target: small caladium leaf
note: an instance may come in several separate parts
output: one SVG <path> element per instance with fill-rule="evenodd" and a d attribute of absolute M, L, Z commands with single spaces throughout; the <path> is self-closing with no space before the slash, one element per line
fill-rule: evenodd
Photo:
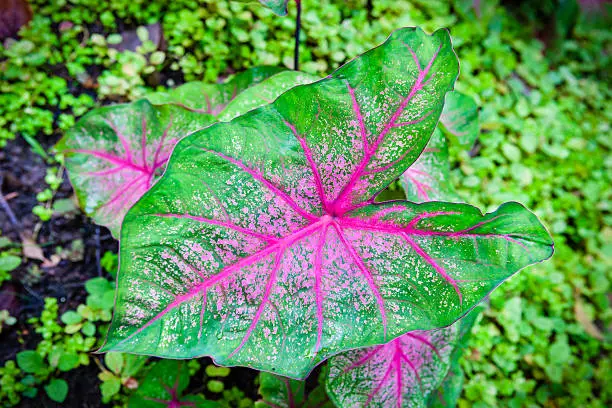
<path fill-rule="evenodd" d="M 480 304 L 459 321 L 455 323 L 458 327 L 457 341 L 450 357 L 450 366 L 449 370 L 441 384 L 435 392 L 431 393 L 429 397 L 428 406 L 434 408 L 451 408 L 456 406 L 463 390 L 464 376 L 463 370 L 460 363 L 463 355 L 468 346 L 471 331 L 474 326 L 479 315 L 485 308 L 484 304 Z"/>
<path fill-rule="evenodd" d="M 153 104 L 161 104 L 172 103 L 195 112 L 211 116 L 211 121 L 219 115 L 230 101 L 243 91 L 273 75 L 285 70 L 285 68 L 269 66 L 262 66 L 249 69 L 233 76 L 225 82 L 220 84 L 210 84 L 202 82 L 190 82 L 173 89 L 166 91 L 149 94 L 146 98 Z"/>
<path fill-rule="evenodd" d="M 329 374 L 327 378 L 327 387 L 329 396 L 338 407 L 424 407 L 441 400 L 439 387 L 449 380 L 448 385 L 455 385 L 452 377 L 448 377 L 449 370 L 454 361 L 458 361 L 467 338 L 464 334 L 468 333 L 481 309 L 477 306 L 477 311 L 473 312 L 449 327 L 428 331 L 414 331 L 395 339 L 387 344 L 346 352 L 329 359 Z M 355 384 L 360 384 L 359 391 L 355 392 Z"/>
<path fill-rule="evenodd" d="M 536 217 L 519 204 L 509 203 L 487 216 L 465 204 L 397 202 L 374 204 L 377 193 L 402 174 L 425 147 L 442 111 L 445 93 L 452 88 L 459 68 L 447 31 L 441 30 L 430 36 L 415 28 L 397 30 L 383 45 L 346 64 L 324 80 L 290 89 L 272 103 L 227 122 L 215 124 L 178 142 L 163 178 L 129 211 L 122 226 L 115 312 L 103 351 L 124 351 L 178 358 L 211 355 L 219 365 L 243 365 L 302 379 L 317 363 L 341 351 L 386 342 L 409 331 L 450 325 L 504 280 L 523 267 L 551 256 L 551 239 Z"/>
<path fill-rule="evenodd" d="M 296 86 L 314 82 L 320 78 L 316 76 L 302 72 L 296 71 L 283 71 L 268 78 L 259 83 L 252 86 L 238 94 L 227 106 L 217 118 L 221 121 L 228 121 L 258 107 L 271 103 L 286 91 Z"/>
<path fill-rule="evenodd" d="M 452 141 L 464 146 L 471 146 L 478 136 L 479 130 L 478 111 L 478 107 L 474 99 L 469 96 L 459 92 L 455 91 L 448 93 L 446 96 L 444 109 L 440 118 L 440 125 L 447 135 Z"/>
<path fill-rule="evenodd" d="M 407 200 L 415 202 L 434 201 L 447 201 L 458 202 L 462 201 L 450 181 L 451 177 L 447 139 L 438 127 L 434 132 L 428 144 L 419 157 L 400 177 L 400 181 L 405 192 Z"/>
<path fill-rule="evenodd" d="M 450 357 L 457 339 L 457 329 L 456 324 L 446 328 L 429 331 L 416 331 L 405 334 L 384 345 L 350 351 L 333 357 L 329 362 L 330 368 L 327 385 L 328 394 L 337 407 L 382 407 L 425 407 L 430 394 L 441 384 L 450 366 Z M 359 391 L 355 392 L 355 384 L 359 384 Z"/>
<path fill-rule="evenodd" d="M 262 5 L 269 8 L 276 14 L 280 16 L 286 16 L 288 12 L 288 4 L 289 0 L 258 0 Z M 238 2 L 247 3 L 252 3 L 257 0 L 233 0 Z M 300 1 L 302 0 L 295 0 Z"/>
<path fill-rule="evenodd" d="M 65 155 L 65 163 L 71 181 L 82 208 L 96 223 L 107 227 L 115 237 L 119 236 L 120 225 L 126 212 L 155 182 L 164 170 L 172 149 L 179 139 L 211 124 L 213 119 L 172 105 L 154 106 L 144 99 L 133 103 L 99 108 L 91 111 L 77 122 L 58 143 L 56 150 Z"/>
<path fill-rule="evenodd" d="M 450 181 L 451 176 L 449 159 L 448 144 L 445 134 L 452 139 L 462 145 L 472 145 L 477 136 L 479 128 L 477 107 L 473 99 L 456 91 L 447 93 L 443 110 L 438 127 L 432 136 L 427 146 L 416 161 L 402 174 L 400 181 L 405 191 L 407 200 L 415 202 L 432 201 L 449 201 L 458 202 L 462 201 Z"/>
<path fill-rule="evenodd" d="M 295 380 L 265 372 L 259 373 L 259 393 L 262 399 L 256 403 L 256 407 L 266 407 L 264 406 L 283 408 L 294 408 L 303 407 L 305 400 L 305 381 Z"/>
<path fill-rule="evenodd" d="M 206 408 L 216 408 L 221 406 L 216 402 L 205 400 L 202 396 L 196 395 L 182 395 L 189 384 L 189 371 L 186 363 L 182 361 L 170 360 L 162 360 L 154 364 L 135 392 L 128 401 L 128 408 L 176 408 L 186 406 Z"/>

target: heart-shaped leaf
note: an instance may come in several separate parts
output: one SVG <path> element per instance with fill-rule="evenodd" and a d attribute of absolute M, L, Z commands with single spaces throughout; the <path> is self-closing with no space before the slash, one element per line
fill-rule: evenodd
<path fill-rule="evenodd" d="M 119 236 L 120 225 L 127 210 L 152 186 L 163 171 L 174 145 L 181 138 L 212 123 L 214 118 L 203 115 L 172 105 L 155 106 L 144 99 L 133 103 L 99 108 L 92 111 L 79 120 L 57 145 L 56 150 L 65 155 L 65 163 L 71 181 L 82 208 L 95 222 L 108 228 L 115 237 Z"/>
<path fill-rule="evenodd" d="M 286 16 L 288 12 L 288 4 L 289 0 L 258 0 L 262 5 L 269 8 L 276 14 L 280 16 Z M 253 3 L 257 0 L 233 0 L 235 1 L 245 3 Z M 302 0 L 295 0 L 300 1 Z"/>
<path fill-rule="evenodd" d="M 216 84 L 209 84 L 202 82 L 190 82 L 173 89 L 166 91 L 149 94 L 146 98 L 153 104 L 161 104 L 172 103 L 182 107 L 193 111 L 211 116 L 210 121 L 214 121 L 219 114 L 223 111 L 227 104 L 243 91 L 251 86 L 260 82 L 273 75 L 285 70 L 284 68 L 271 66 L 259 66 L 247 70 L 233 76 L 224 83 Z"/>
<path fill-rule="evenodd" d="M 484 217 L 478 209 L 464 204 L 395 202 L 374 204 L 375 194 L 401 175 L 425 147 L 442 111 L 445 93 L 452 88 L 459 68 L 447 31 L 439 30 L 430 37 L 417 28 L 399 29 L 381 46 L 346 64 L 327 78 L 289 90 L 272 103 L 225 123 L 215 124 L 180 141 L 163 177 L 129 212 L 122 225 L 115 313 L 103 351 L 115 350 L 178 358 L 211 355 L 219 365 L 245 365 L 301 379 L 321 360 L 347 349 L 384 343 L 411 330 L 428 329 L 450 325 L 517 270 L 551 256 L 553 242 L 536 217 L 519 204 L 511 203 Z"/>
<path fill-rule="evenodd" d="M 408 333 L 386 344 L 342 353 L 329 360 L 329 374 L 327 380 L 328 394 L 337 407 L 426 407 L 440 400 L 439 387 L 453 384 L 454 377 L 449 377 L 449 370 L 454 361 L 458 360 L 465 344 L 464 335 L 469 332 L 481 308 L 477 308 L 461 320 L 446 328 L 427 331 L 416 331 Z M 359 391 L 355 391 L 355 384 L 359 384 Z M 445 391 L 449 392 L 457 390 L 453 388 Z"/>

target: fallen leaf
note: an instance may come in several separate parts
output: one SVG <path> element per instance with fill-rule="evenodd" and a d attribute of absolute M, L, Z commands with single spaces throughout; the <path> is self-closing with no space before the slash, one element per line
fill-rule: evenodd
<path fill-rule="evenodd" d="M 49 262 L 45 256 L 40 246 L 29 236 L 24 233 L 20 234 L 22 245 L 22 250 L 23 254 L 26 258 L 38 260 L 45 262 Z"/>

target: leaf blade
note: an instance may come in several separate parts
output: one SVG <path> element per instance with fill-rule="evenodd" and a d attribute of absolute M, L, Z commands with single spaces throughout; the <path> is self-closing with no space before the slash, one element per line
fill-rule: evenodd
<path fill-rule="evenodd" d="M 490 254 L 490 265 L 480 265 L 471 273 L 461 251 L 450 251 L 450 262 L 462 262 L 458 268 L 437 259 L 439 251 L 462 239 L 462 248 L 473 256 L 472 234 L 487 228 L 477 224 L 496 216 L 484 216 L 472 206 L 442 203 L 414 204 L 405 202 L 373 205 L 364 191 L 377 191 L 379 185 L 402 173 L 419 154 L 404 154 L 425 146 L 436 121 L 418 127 L 418 137 L 385 161 L 402 159 L 371 179 L 377 181 L 360 193 L 334 191 L 330 180 L 348 183 L 351 177 L 334 177 L 338 166 L 324 167 L 321 153 L 335 140 L 326 136 L 348 123 L 347 146 L 333 145 L 348 153 L 365 140 L 377 140 L 378 134 L 367 134 L 372 125 L 384 131 L 364 109 L 361 124 L 355 120 L 359 86 L 350 83 L 361 75 L 358 66 L 374 64 L 380 55 L 371 51 L 326 79 L 286 91 L 274 103 L 249 112 L 227 123 L 216 124 L 179 142 L 163 178 L 131 209 L 123 225 L 121 244 L 121 258 L 115 314 L 103 351 L 111 350 L 155 354 L 177 359 L 210 354 L 219 365 L 244 365 L 301 379 L 320 361 L 343 350 L 386 342 L 411 330 L 445 326 L 456 320 L 499 283 L 522 267 L 545 258 L 550 253 L 539 247 L 550 243 L 547 233 L 532 215 L 520 205 L 512 221 L 529 220 L 524 227 L 541 240 L 532 243 L 538 254 L 526 258 L 516 243 L 510 248 L 515 261 L 504 267 L 506 252 Z M 391 37 L 383 54 L 400 61 L 416 61 L 402 40 L 425 41 L 422 32 L 405 28 Z M 423 59 L 430 62 L 441 41 L 451 41 L 443 34 L 428 38 Z M 485 279 L 485 287 L 461 297 L 460 290 L 474 283 L 458 284 L 465 277 Z M 411 265 L 416 265 L 430 280 L 424 288 L 410 277 Z M 441 90 L 450 87 L 456 75 L 452 64 L 448 75 L 435 77 Z M 406 98 L 395 97 L 394 109 L 385 109 L 388 124 Z M 438 91 L 432 118 L 439 114 L 445 91 Z M 407 133 L 392 135 L 390 143 L 410 139 Z M 327 116 L 319 115 L 318 102 L 325 97 Z M 496 242 L 485 244 L 493 248 L 510 241 L 495 236 Z M 448 212 L 429 225 L 431 213 Z M 364 153 L 348 167 L 356 172 Z M 370 74 L 387 79 L 384 69 Z M 401 85 L 410 90 L 418 78 Z M 498 229 L 508 225 L 490 222 Z M 347 196 L 337 206 L 340 193 Z M 418 77 L 423 68 L 412 71 Z"/>

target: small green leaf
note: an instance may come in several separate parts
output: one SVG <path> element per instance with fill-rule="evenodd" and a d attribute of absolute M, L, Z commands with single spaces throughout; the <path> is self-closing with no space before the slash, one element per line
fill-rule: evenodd
<path fill-rule="evenodd" d="M 295 380 L 265 372 L 259 373 L 259 389 L 258 391 L 261 396 L 264 403 L 272 407 L 281 407 L 285 408 L 294 407 L 299 407 L 303 406 L 305 398 L 305 381 L 301 381 Z"/>
<path fill-rule="evenodd" d="M 209 391 L 215 393 L 219 393 L 223 392 L 224 388 L 224 383 L 220 381 L 216 380 L 211 380 L 207 382 L 207 387 Z"/>
<path fill-rule="evenodd" d="M 17 256 L 5 254 L 2 254 L 2 256 L 0 256 L 0 272 L 9 272 L 17 268 L 21 263 L 21 258 Z"/>
<path fill-rule="evenodd" d="M 81 332 L 85 335 L 89 337 L 91 337 L 95 335 L 96 331 L 96 325 L 91 322 L 87 322 L 85 323 L 84 323 L 81 329 Z"/>
<path fill-rule="evenodd" d="M 207 376 L 212 377 L 227 377 L 230 373 L 230 368 L 226 367 L 219 367 L 211 364 L 206 367 L 205 371 Z"/>
<path fill-rule="evenodd" d="M 446 94 L 444 109 L 440 118 L 440 123 L 442 128 L 450 139 L 464 146 L 471 146 L 477 137 L 479 132 L 478 111 L 478 107 L 474 99 L 457 91 L 453 91 Z"/>
<path fill-rule="evenodd" d="M 109 401 L 111 397 L 119 393 L 121 389 L 121 379 L 115 376 L 112 376 L 100 384 L 100 388 L 102 396 L 105 401 Z"/>
<path fill-rule="evenodd" d="M 76 312 L 74 311 L 67 311 L 61 316 L 61 320 L 64 324 L 68 325 L 77 324 L 81 322 L 83 317 Z"/>
<path fill-rule="evenodd" d="M 289 0 L 258 0 L 262 5 L 269 8 L 276 14 L 280 16 L 286 16 L 288 12 L 288 4 Z M 235 1 L 245 3 L 253 3 L 257 0 L 233 0 Z"/>
<path fill-rule="evenodd" d="M 120 374 L 124 365 L 124 358 L 122 353 L 114 352 L 110 352 L 105 354 L 104 360 L 106 365 L 110 370 L 116 374 Z"/>
<path fill-rule="evenodd" d="M 48 384 L 44 386 L 46 392 L 50 399 L 56 402 L 60 403 L 64 402 L 68 392 L 68 385 L 65 380 L 61 379 L 51 379 Z"/>
<path fill-rule="evenodd" d="M 45 368 L 45 364 L 42 357 L 36 351 L 30 350 L 26 350 L 28 351 L 23 351 L 16 354 L 16 358 L 17 364 L 24 372 L 29 373 L 36 373 Z"/>
<path fill-rule="evenodd" d="M 60 357 L 57 366 L 60 371 L 69 371 L 75 368 L 79 365 L 79 355 L 75 352 L 63 352 Z"/>

